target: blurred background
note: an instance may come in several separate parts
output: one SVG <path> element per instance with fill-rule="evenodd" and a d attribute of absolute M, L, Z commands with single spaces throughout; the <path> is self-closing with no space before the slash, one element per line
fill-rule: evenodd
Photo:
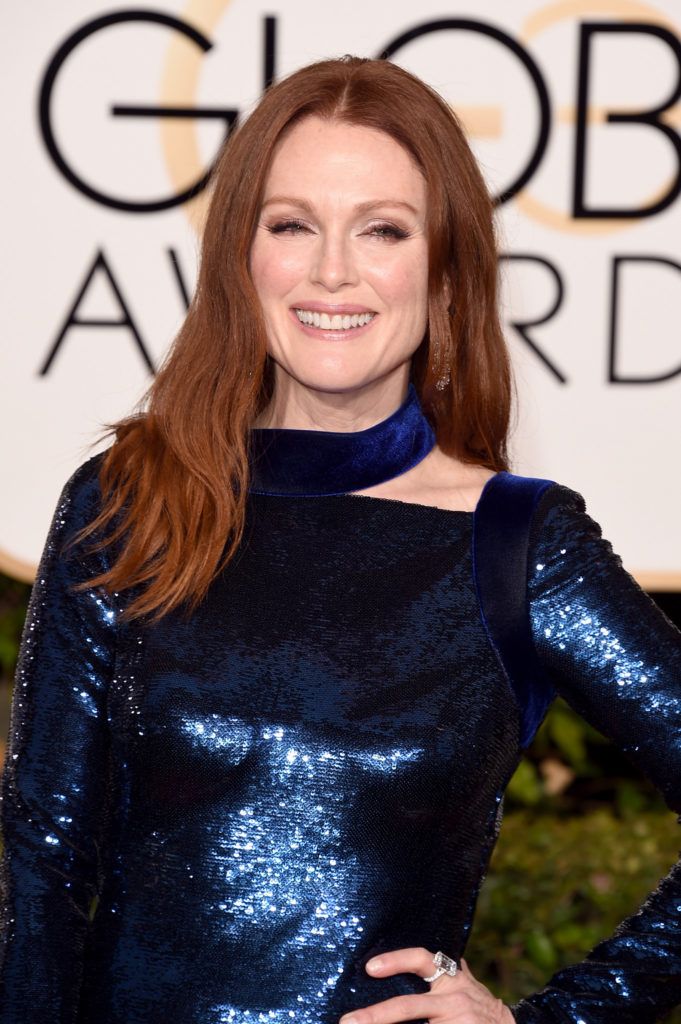
<path fill-rule="evenodd" d="M 87 457 L 101 424 L 126 414 L 144 390 L 183 319 L 194 284 L 208 177 L 220 143 L 274 80 L 311 60 L 351 53 L 394 60 L 434 86 L 460 115 L 497 205 L 503 316 L 520 394 L 512 450 L 515 472 L 553 478 L 579 491 L 626 566 L 670 618 L 681 627 L 681 476 L 676 472 L 681 406 L 681 199 L 681 9 L 677 0 L 648 3 L 631 0 L 476 0 L 455 5 L 397 0 L 329 5 L 297 0 L 262 5 L 251 0 L 170 0 L 136 9 L 84 0 L 44 1 L 3 10 L 3 131 L 9 144 L 0 199 L 7 257 L 3 270 L 0 468 L 5 499 L 0 504 L 0 754 L 3 758 L 13 675 L 30 586 L 60 489 L 75 467 Z M 679 822 L 623 755 L 557 700 L 508 788 L 502 832 L 480 898 L 467 958 L 478 976 L 509 1003 L 541 986 L 554 969 L 581 957 L 635 908 L 679 855 Z"/>

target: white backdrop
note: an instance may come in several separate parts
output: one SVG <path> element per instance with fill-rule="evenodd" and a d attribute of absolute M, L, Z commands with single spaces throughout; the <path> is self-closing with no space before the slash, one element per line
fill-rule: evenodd
<path fill-rule="evenodd" d="M 520 417 L 513 441 L 514 471 L 554 478 L 580 491 L 629 570 L 650 589 L 681 589 L 681 481 L 677 472 L 681 410 L 681 198 L 681 5 L 678 0 L 531 3 L 524 0 L 469 0 L 447 9 L 431 0 L 327 3 L 309 0 L 262 4 L 249 0 L 168 0 L 138 8 L 80 0 L 5 5 L 2 16 L 2 73 L 5 156 L 2 167 L 3 293 L 0 307 L 2 476 L 6 496 L 0 507 L 0 570 L 30 580 L 62 484 L 84 457 L 100 423 L 125 415 L 146 386 L 180 323 L 195 276 L 204 193 L 188 203 L 177 199 L 205 175 L 230 122 L 247 116 L 269 78 L 277 78 L 314 59 L 343 54 L 388 55 L 438 89 L 461 115 L 491 188 L 499 197 L 504 314 L 520 392 Z"/>

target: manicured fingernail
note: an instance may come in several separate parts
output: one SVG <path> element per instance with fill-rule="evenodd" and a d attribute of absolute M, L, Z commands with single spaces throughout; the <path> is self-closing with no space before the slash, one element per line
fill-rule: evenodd
<path fill-rule="evenodd" d="M 379 958 L 373 958 L 367 962 L 366 966 L 367 970 L 375 971 L 380 970 L 383 965 L 383 961 Z M 344 1020 L 343 1024 L 353 1024 L 353 1022 L 345 1022 Z"/>
<path fill-rule="evenodd" d="M 339 1024 L 358 1024 L 356 1017 L 352 1016 L 342 1017 L 341 1016 Z"/>

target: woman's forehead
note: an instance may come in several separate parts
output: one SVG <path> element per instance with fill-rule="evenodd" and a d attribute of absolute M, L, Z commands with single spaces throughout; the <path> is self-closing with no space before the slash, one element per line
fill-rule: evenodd
<path fill-rule="evenodd" d="M 327 197 L 336 190 L 356 204 L 390 197 L 420 208 L 425 198 L 425 184 L 422 173 L 410 153 L 386 132 L 358 125 L 325 121 L 320 118 L 307 117 L 289 129 L 276 147 L 266 180 L 265 199 L 275 195 L 300 196 L 312 189 Z"/>

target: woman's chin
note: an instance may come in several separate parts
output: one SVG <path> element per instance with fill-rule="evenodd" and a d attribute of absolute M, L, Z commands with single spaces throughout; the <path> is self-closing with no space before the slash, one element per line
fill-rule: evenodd
<path fill-rule="evenodd" d="M 285 371 L 293 384 L 319 393 L 350 393 L 364 388 L 383 379 L 384 374 L 370 370 L 357 368 L 330 371 L 323 368 L 313 371 L 308 367 L 298 369 L 294 368 Z"/>

